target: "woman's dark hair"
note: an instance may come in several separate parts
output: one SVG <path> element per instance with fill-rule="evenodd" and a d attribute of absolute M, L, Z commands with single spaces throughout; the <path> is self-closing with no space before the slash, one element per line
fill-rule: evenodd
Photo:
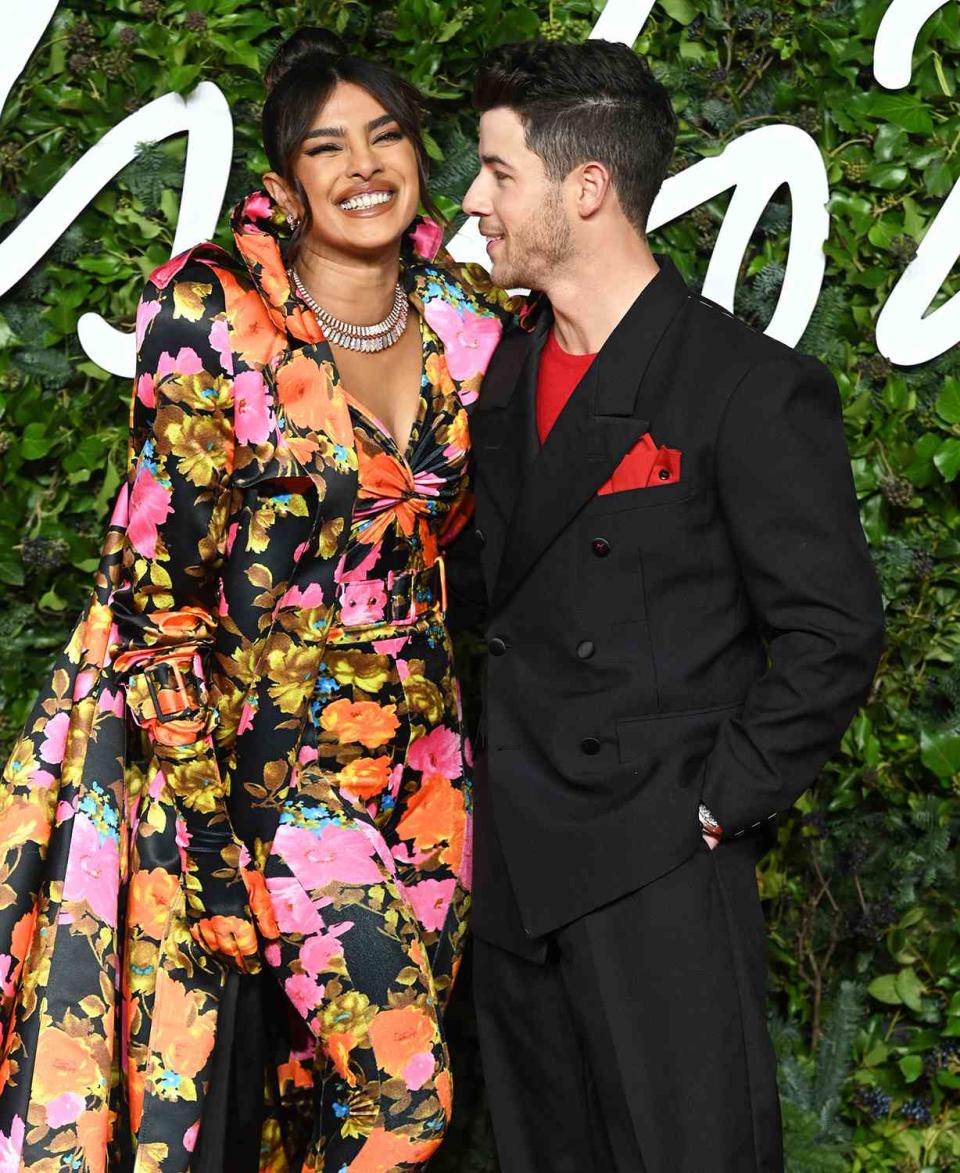
<path fill-rule="evenodd" d="M 543 160 L 548 176 L 557 183 L 584 162 L 597 161 L 609 169 L 622 209 L 635 228 L 644 235 L 650 209 L 666 175 L 675 144 L 677 123 L 667 90 L 655 79 L 645 60 L 623 44 L 592 39 L 582 44 L 543 41 L 504 45 L 493 50 L 481 63 L 474 88 L 474 104 L 481 113 L 501 106 L 515 111 L 524 126 L 526 145 Z"/>
<path fill-rule="evenodd" d="M 429 158 L 423 138 L 421 97 L 417 89 L 388 67 L 350 54 L 339 37 L 323 29 L 305 27 L 296 31 L 278 47 L 266 71 L 265 82 L 268 93 L 262 113 L 263 142 L 270 165 L 297 193 L 305 212 L 290 242 L 291 255 L 295 255 L 310 227 L 311 217 L 306 195 L 295 175 L 295 163 L 303 140 L 312 127 L 317 112 L 340 82 L 352 83 L 364 89 L 382 105 L 413 144 L 416 153 L 420 186 L 420 203 L 431 217 L 443 223 L 443 217 L 429 197 Z"/>

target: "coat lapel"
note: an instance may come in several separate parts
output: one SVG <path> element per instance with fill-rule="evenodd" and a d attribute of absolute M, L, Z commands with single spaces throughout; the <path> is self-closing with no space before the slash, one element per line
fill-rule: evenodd
<path fill-rule="evenodd" d="M 509 515 L 492 595 L 495 608 L 522 580 L 533 565 L 595 493 L 647 429 L 664 389 L 661 380 L 648 376 L 649 366 L 669 327 L 689 295 L 681 277 L 668 258 L 659 257 L 660 273 L 647 285 L 607 341 L 570 398 L 542 447 L 529 462 L 523 458 L 535 450 L 529 438 L 535 410 L 536 383 L 540 352 L 550 323 L 539 324 L 521 375 L 499 428 L 500 452 L 491 463 L 489 447 L 478 452 L 479 467 L 486 468 L 487 488 L 498 475 L 503 478 L 495 492 L 507 508 L 511 497 L 515 503 Z M 481 443 L 490 442 L 481 430 Z"/>

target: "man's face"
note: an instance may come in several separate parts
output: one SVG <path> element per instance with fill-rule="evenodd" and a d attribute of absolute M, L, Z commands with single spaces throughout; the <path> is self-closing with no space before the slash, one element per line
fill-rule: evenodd
<path fill-rule="evenodd" d="M 573 251 L 573 241 L 564 198 L 564 186 L 547 177 L 542 159 L 527 147 L 523 125 L 514 110 L 500 107 L 486 112 L 481 116 L 479 151 L 481 167 L 464 200 L 463 207 L 468 214 L 479 217 L 481 233 L 486 237 L 493 281 L 502 288 L 544 289 L 551 276 Z"/>

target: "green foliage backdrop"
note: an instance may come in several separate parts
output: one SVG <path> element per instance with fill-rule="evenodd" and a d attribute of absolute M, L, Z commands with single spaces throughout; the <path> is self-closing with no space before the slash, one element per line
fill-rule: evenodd
<path fill-rule="evenodd" d="M 673 94 L 682 122 L 675 170 L 719 151 L 739 134 L 770 121 L 792 121 L 816 137 L 827 165 L 832 194 L 827 283 L 801 347 L 827 361 L 840 383 L 863 518 L 884 588 L 890 639 L 874 692 L 814 790 L 781 822 L 779 847 L 761 865 L 761 888 L 772 932 L 771 1014 L 779 1053 L 790 1171 L 928 1170 L 960 1167 L 960 897 L 955 852 L 960 806 L 960 593 L 956 571 L 960 542 L 960 356 L 954 351 L 920 368 L 893 370 L 876 352 L 872 328 L 879 310 L 960 173 L 960 102 L 957 91 L 960 13 L 950 4 L 927 22 L 915 55 L 913 84 L 893 99 L 872 79 L 872 44 L 888 0 L 775 0 L 759 7 L 736 0 L 661 0 L 638 43 Z M 236 121 L 236 148 L 228 202 L 253 186 L 265 164 L 257 138 L 261 68 L 280 36 L 302 23 L 332 24 L 360 51 L 390 59 L 422 89 L 430 108 L 435 187 L 453 217 L 474 167 L 474 121 L 467 99 L 475 58 L 495 42 L 538 35 L 584 39 L 604 4 L 600 0 L 476 0 L 470 5 L 414 0 L 374 3 L 361 0 L 66 0 L 3 111 L 0 138 L 0 235 L 24 218 L 59 176 L 123 116 L 161 94 L 213 79 L 225 91 Z M 84 212 L 34 271 L 0 301 L 0 752 L 8 744 L 84 597 L 123 451 L 128 388 L 84 358 L 75 336 L 78 315 L 91 308 L 129 329 L 142 278 L 170 254 L 186 145 L 182 136 L 150 146 Z M 436 1164 L 441 1170 L 494 1170 L 467 1009 L 461 1004 L 455 1024 L 460 1093 L 456 1133 Z M 772 312 L 783 271 L 791 210 L 785 198 L 766 211 L 744 268 L 736 311 L 761 328 Z M 701 282 L 727 198 L 722 196 L 666 228 L 657 239 L 694 283 Z"/>

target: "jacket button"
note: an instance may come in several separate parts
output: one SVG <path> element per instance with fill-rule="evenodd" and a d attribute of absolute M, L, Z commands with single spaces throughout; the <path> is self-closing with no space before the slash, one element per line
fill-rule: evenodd
<path fill-rule="evenodd" d="M 591 548 L 594 555 L 598 557 L 605 557 L 611 552 L 611 546 L 608 540 L 599 536 L 593 540 L 591 544 Z"/>
<path fill-rule="evenodd" d="M 585 739 L 581 743 L 580 748 L 584 754 L 592 756 L 598 754 L 601 748 L 600 742 L 595 738 L 590 737 Z"/>
<path fill-rule="evenodd" d="M 507 646 L 504 640 L 499 637 L 493 637 L 488 642 L 487 647 L 490 654 L 496 656 L 502 656 L 507 651 Z"/>
<path fill-rule="evenodd" d="M 669 479 L 670 473 L 667 468 L 661 468 L 658 473 L 658 476 L 661 481 L 665 481 Z"/>
<path fill-rule="evenodd" d="M 486 542 L 486 536 L 483 530 L 479 527 L 475 529 L 475 536 L 477 541 L 481 548 L 485 546 Z"/>
<path fill-rule="evenodd" d="M 591 658 L 595 652 L 595 645 L 592 641 L 586 640 L 579 643 L 576 649 L 577 657 L 583 660 Z"/>

